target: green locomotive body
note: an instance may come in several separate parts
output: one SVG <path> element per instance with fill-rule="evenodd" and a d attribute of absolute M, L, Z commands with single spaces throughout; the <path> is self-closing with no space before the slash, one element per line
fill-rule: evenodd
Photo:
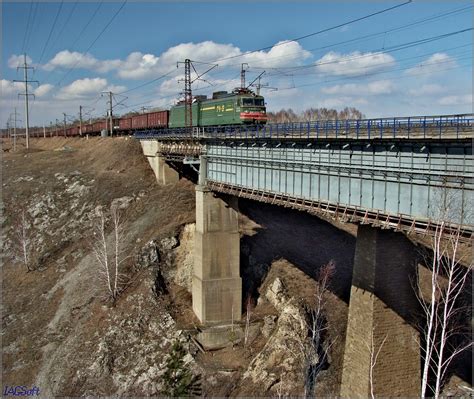
<path fill-rule="evenodd" d="M 238 90 L 231 93 L 223 92 L 215 92 L 212 99 L 208 99 L 203 96 L 196 97 L 192 105 L 192 125 L 196 127 L 240 125 L 247 124 L 266 124 L 267 118 L 264 97 L 254 94 L 248 90 Z M 178 128 L 185 127 L 185 104 L 181 103 L 170 108 L 169 121 L 169 128 Z"/>

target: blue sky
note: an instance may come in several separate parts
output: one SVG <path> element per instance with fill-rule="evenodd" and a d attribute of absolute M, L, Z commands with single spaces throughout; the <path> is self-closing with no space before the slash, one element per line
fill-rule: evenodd
<path fill-rule="evenodd" d="M 127 2 L 100 37 L 100 33 L 124 3 L 118 2 L 83 2 L 65 1 L 54 3 L 2 3 L 2 104 L 0 114 L 2 127 L 15 106 L 23 113 L 23 103 L 16 98 L 22 87 L 11 80 L 23 78 L 17 70 L 20 54 L 26 52 L 29 62 L 36 68 L 33 76 L 41 85 L 30 87 L 36 95 L 31 112 L 32 124 L 48 124 L 66 112 L 71 119 L 77 116 L 79 105 L 84 105 L 89 116 L 100 116 L 105 113 L 106 99 L 99 94 L 109 90 L 115 93 L 114 113 L 119 114 L 145 107 L 168 107 L 179 98 L 183 83 L 177 82 L 183 73 L 183 68 L 176 69 L 176 62 L 186 58 L 206 62 L 218 61 L 219 66 L 206 76 L 206 82 L 196 82 L 193 88 L 198 95 L 238 86 L 240 62 L 248 63 L 248 83 L 265 70 L 262 81 L 270 87 L 263 90 L 269 111 L 292 107 L 296 112 L 311 107 L 342 108 L 353 105 L 369 117 L 408 115 L 427 115 L 472 112 L 472 30 L 435 40 L 437 36 L 472 28 L 472 1 L 416 1 L 373 17 L 297 41 L 292 39 L 335 26 L 403 2 L 208 2 Z M 165 74 L 169 75 L 150 84 L 133 89 Z M 196 63 L 197 70 L 202 73 L 208 66 Z M 249 54 L 244 53 L 265 47 L 269 48 Z"/>

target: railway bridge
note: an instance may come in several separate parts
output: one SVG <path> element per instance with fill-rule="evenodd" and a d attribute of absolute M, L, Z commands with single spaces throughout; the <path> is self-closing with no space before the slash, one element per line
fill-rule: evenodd
<path fill-rule="evenodd" d="M 196 216 L 195 257 L 192 294 L 194 312 L 204 324 L 224 323 L 240 319 L 242 306 L 237 208 L 240 197 L 306 211 L 312 214 L 358 224 L 345 348 L 341 396 L 369 396 L 370 353 L 366 346 L 373 338 L 374 348 L 382 347 L 374 374 L 376 394 L 384 396 L 414 396 L 419 394 L 420 359 L 419 348 L 413 337 L 414 331 L 407 322 L 417 302 L 411 282 L 417 264 L 415 251 L 406 236 L 412 234 L 432 235 L 442 224 L 449 232 L 459 232 L 463 240 L 471 240 L 474 227 L 473 202 L 474 180 L 474 165 L 472 151 L 474 114 L 340 121 L 322 121 L 265 125 L 261 127 L 205 128 L 141 131 L 136 134 L 160 184 L 172 183 L 179 178 L 178 172 L 169 166 L 170 162 L 188 164 L 200 172 L 196 191 Z"/>

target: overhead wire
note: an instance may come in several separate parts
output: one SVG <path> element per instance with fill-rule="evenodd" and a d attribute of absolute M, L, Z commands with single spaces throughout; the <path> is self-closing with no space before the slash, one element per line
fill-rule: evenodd
<path fill-rule="evenodd" d="M 371 38 L 406 29 L 417 25 L 426 23 L 434 20 L 443 18 L 472 9 L 474 6 L 469 6 L 465 7 L 459 8 L 442 13 L 433 15 L 433 16 L 395 27 L 391 29 L 370 34 L 322 46 L 308 49 L 304 49 L 294 52 L 279 56 L 269 57 L 265 61 L 294 57 L 297 54 L 332 48 L 347 44 L 366 41 Z M 272 67 L 263 67 L 250 66 L 250 69 L 272 69 Z M 227 66 L 240 66 L 240 63 L 236 64 L 225 65 Z M 277 67 L 280 69 L 283 67 Z"/>
<path fill-rule="evenodd" d="M 87 22 L 83 27 L 79 34 L 74 41 L 70 47 L 73 51 L 74 47 L 82 36 L 93 20 L 102 6 L 103 2 L 103 0 L 101 0 L 98 4 L 94 11 L 92 15 Z M 51 69 L 45 77 L 44 80 L 46 80 L 50 76 L 54 69 Z"/>
<path fill-rule="evenodd" d="M 66 18 L 64 23 L 61 29 L 57 35 L 56 38 L 51 46 L 51 47 L 54 51 L 56 45 L 61 37 L 62 37 L 62 33 L 64 32 L 65 28 L 69 26 L 69 22 L 78 4 L 78 1 L 75 1 L 67 17 Z"/>
<path fill-rule="evenodd" d="M 386 53 L 403 50 L 409 48 L 419 45 L 429 43 L 433 41 L 438 40 L 454 35 L 462 33 L 473 29 L 472 28 L 465 29 L 440 35 L 430 37 L 414 41 L 403 43 L 389 48 L 383 52 L 370 52 L 366 54 L 349 57 L 344 58 L 305 66 L 305 68 L 317 67 L 322 65 L 335 64 L 345 63 L 359 59 L 368 58 L 372 57 L 378 54 Z M 217 86 L 222 86 L 228 83 L 225 82 Z M 165 96 L 164 98 L 173 97 L 171 96 Z M 194 90 L 199 91 L 203 89 L 203 88 L 199 89 Z M 296 76 L 302 76 L 301 75 L 294 75 Z M 273 76 L 270 73 L 269 76 Z M 176 94 L 172 95 L 176 97 Z"/>
<path fill-rule="evenodd" d="M 78 64 L 83 55 L 87 53 L 94 45 L 108 28 L 112 23 L 125 6 L 127 2 L 127 0 L 125 0 L 115 13 L 113 15 L 108 22 L 92 42 L 88 47 L 81 55 L 77 60 L 73 66 L 65 73 L 57 83 L 57 85 L 60 85 L 63 80 L 69 75 L 69 73 L 73 71 Z"/>
<path fill-rule="evenodd" d="M 282 56 L 269 57 L 266 61 L 271 60 L 291 57 L 295 54 L 306 51 L 311 51 L 329 48 L 333 48 L 339 45 L 351 43 L 351 42 L 364 41 L 369 38 L 374 37 L 404 29 L 420 24 L 447 17 L 455 14 L 460 13 L 472 8 L 472 5 L 464 7 L 458 8 L 448 10 L 448 11 L 432 15 L 426 18 L 419 19 L 404 25 L 397 26 L 388 30 L 354 38 L 352 39 L 337 43 L 307 50 L 303 50 Z M 127 91 L 131 91 L 140 88 L 152 83 L 157 80 L 161 79 L 163 77 L 159 77 Z M 267 70 L 276 68 L 253 66 L 249 69 L 263 69 Z M 236 66 L 240 67 L 240 63 L 236 64 L 226 64 L 225 67 Z M 222 72 L 214 73 L 214 76 L 227 72 L 224 71 Z M 271 76 L 268 73 L 267 76 Z M 282 69 L 282 67 L 277 68 Z"/>
<path fill-rule="evenodd" d="M 41 64 L 41 62 L 45 53 L 45 51 L 48 45 L 51 38 L 53 32 L 57 23 L 58 18 L 61 12 L 64 2 L 64 0 L 62 0 L 60 4 L 53 23 L 50 30 L 49 34 L 42 51 L 39 59 L 38 64 Z"/>
<path fill-rule="evenodd" d="M 33 32 L 35 31 L 37 12 L 40 5 L 38 4 L 40 3 L 35 3 L 35 6 L 33 10 L 33 13 L 31 21 L 31 28 L 29 32 L 28 31 L 28 36 L 26 40 L 25 53 L 28 53 L 29 51 L 30 45 L 30 41 L 32 33 Z"/>
<path fill-rule="evenodd" d="M 211 62 L 214 63 L 239 57 L 268 49 L 285 44 L 289 42 L 296 41 L 300 40 L 326 32 L 347 25 L 381 14 L 392 10 L 408 4 L 412 2 L 412 0 L 410 0 L 403 3 L 375 12 L 353 20 L 334 26 L 315 32 L 296 38 L 285 41 L 272 46 L 264 47 L 256 50 L 252 50 L 232 57 L 227 57 L 213 61 Z M 137 87 L 137 88 L 145 86 L 155 81 L 153 80 Z"/>
<path fill-rule="evenodd" d="M 24 35 L 23 42 L 21 50 L 21 54 L 25 52 L 26 40 L 30 26 L 30 20 L 33 6 L 34 2 L 32 1 L 31 0 L 30 4 L 27 22 L 25 29 L 25 33 Z"/>
<path fill-rule="evenodd" d="M 454 63 L 450 58 L 449 60 L 435 61 L 428 63 L 412 66 L 382 71 L 377 71 L 373 72 L 368 75 L 361 74 L 357 76 L 347 76 L 340 78 L 329 80 L 320 81 L 298 85 L 290 87 L 284 88 L 280 88 L 277 90 L 281 91 L 293 89 L 295 88 L 306 87 L 320 84 L 331 83 L 353 79 L 360 78 L 365 78 L 390 73 L 409 70 L 419 67 L 420 69 L 428 67 L 436 66 L 440 64 L 445 64 Z M 470 59 L 470 56 L 458 58 L 458 60 Z M 449 69 L 449 70 L 458 68 L 456 66 Z M 440 70 L 434 71 L 432 72 L 436 73 L 441 71 Z M 419 74 L 413 74 L 409 76 L 415 76 Z M 361 69 L 368 69 L 368 67 L 360 68 Z M 401 77 L 397 77 L 398 80 Z M 424 72 L 427 73 L 432 73 L 430 72 Z"/>
<path fill-rule="evenodd" d="M 339 63 L 350 61 L 363 58 L 372 57 L 376 55 L 384 54 L 402 50 L 422 44 L 424 44 L 443 39 L 460 34 L 468 32 L 473 30 L 473 28 L 466 28 L 459 30 L 439 35 L 425 38 L 400 44 L 389 47 L 382 50 L 379 49 L 367 51 L 366 53 L 349 57 L 340 58 L 332 61 L 318 62 L 309 64 L 284 67 L 278 68 L 281 70 L 288 70 L 289 72 L 316 67 L 323 65 Z M 263 66 L 259 69 L 265 68 Z"/>
<path fill-rule="evenodd" d="M 238 58 L 249 54 L 274 48 L 288 43 L 289 42 L 298 42 L 309 37 L 311 37 L 350 25 L 372 17 L 378 15 L 385 13 L 412 3 L 412 0 L 408 0 L 408 1 L 378 11 L 337 25 L 327 28 L 308 34 L 298 37 L 281 42 L 274 45 L 264 47 L 254 50 L 245 52 L 241 54 L 236 55 L 222 58 L 213 62 L 218 62 L 230 59 Z"/>

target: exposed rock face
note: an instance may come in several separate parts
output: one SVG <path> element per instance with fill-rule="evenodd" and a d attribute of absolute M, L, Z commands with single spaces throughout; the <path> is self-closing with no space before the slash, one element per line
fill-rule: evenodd
<path fill-rule="evenodd" d="M 267 391 L 272 394 L 302 394 L 304 389 L 302 376 L 304 371 L 304 351 L 309 350 L 307 336 L 308 328 L 304 312 L 295 299 L 288 296 L 281 280 L 277 277 L 266 291 L 265 297 L 280 313 L 274 330 L 263 349 L 252 361 L 244 374 L 244 378 L 261 387 L 261 391 Z M 266 334 L 270 333 L 268 326 L 265 330 Z"/>
<path fill-rule="evenodd" d="M 170 347 L 174 341 L 179 340 L 185 344 L 186 340 L 182 331 L 176 328 L 176 324 L 169 313 L 157 307 L 158 313 L 153 315 L 146 311 L 140 311 L 148 306 L 143 302 L 151 300 L 141 295 L 132 295 L 126 299 L 136 308 L 135 317 L 124 319 L 115 315 L 111 317 L 111 325 L 100 340 L 97 349 L 97 355 L 88 369 L 83 371 L 83 377 L 102 379 L 108 376 L 112 380 L 115 387 L 115 395 L 120 395 L 136 393 L 142 396 L 159 395 L 163 389 L 163 381 L 162 377 L 166 369 L 166 363 Z M 183 360 L 193 370 L 198 371 L 193 357 L 188 353 Z"/>
<path fill-rule="evenodd" d="M 141 250 L 137 256 L 136 265 L 137 269 L 145 269 L 153 266 L 157 266 L 160 261 L 160 255 L 157 243 L 154 239 L 145 245 Z"/>
<path fill-rule="evenodd" d="M 189 292 L 191 292 L 192 288 L 194 257 L 194 234 L 195 224 L 191 223 L 184 226 L 179 238 L 179 245 L 174 245 L 173 250 L 173 258 L 172 262 L 173 264 L 169 273 L 168 278 L 176 284 L 185 288 Z"/>

